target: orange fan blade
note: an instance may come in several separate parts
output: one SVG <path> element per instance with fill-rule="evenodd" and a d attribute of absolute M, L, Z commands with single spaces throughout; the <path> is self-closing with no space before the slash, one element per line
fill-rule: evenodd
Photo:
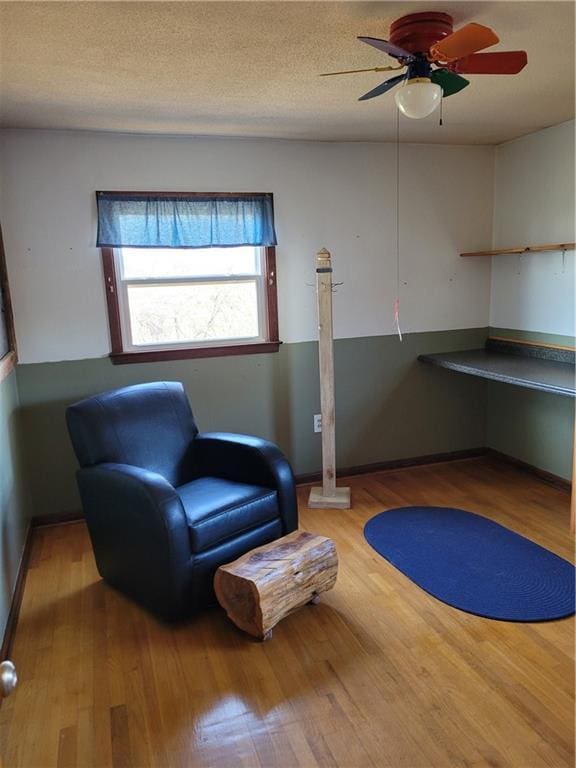
<path fill-rule="evenodd" d="M 430 55 L 432 60 L 451 61 L 462 58 L 498 43 L 499 39 L 496 35 L 490 28 L 471 22 L 434 45 L 430 49 Z"/>
<path fill-rule="evenodd" d="M 517 74 L 527 65 L 527 53 L 524 51 L 508 51 L 506 52 L 480 53 L 467 56 L 450 63 L 449 69 L 455 73 L 468 74 Z"/>

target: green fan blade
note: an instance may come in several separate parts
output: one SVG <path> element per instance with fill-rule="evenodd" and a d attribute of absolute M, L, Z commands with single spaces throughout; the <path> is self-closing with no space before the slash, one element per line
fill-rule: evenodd
<path fill-rule="evenodd" d="M 444 68 L 440 68 L 433 71 L 431 75 L 431 81 L 436 84 L 440 85 L 443 91 L 443 96 L 447 97 L 460 91 L 464 88 L 469 85 L 469 81 L 459 75 L 452 72 Z"/>

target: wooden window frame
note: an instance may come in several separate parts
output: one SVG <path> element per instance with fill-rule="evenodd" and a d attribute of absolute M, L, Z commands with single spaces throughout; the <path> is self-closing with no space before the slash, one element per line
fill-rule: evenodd
<path fill-rule="evenodd" d="M 8 340 L 10 349 L 0 360 L 0 382 L 4 380 L 15 368 L 18 360 L 16 338 L 11 298 L 7 270 L 4 246 L 1 227 L 0 228 L 0 292 L 2 293 Z"/>
<path fill-rule="evenodd" d="M 277 300 L 276 261 L 276 246 L 264 246 L 263 275 L 265 288 L 266 318 L 266 341 L 253 343 L 234 343 L 221 345 L 142 351 L 125 351 L 122 333 L 121 312 L 118 297 L 118 277 L 116 271 L 116 261 L 113 248 L 103 247 L 101 251 L 109 324 L 111 347 L 110 358 L 114 364 L 127 364 L 214 357 L 269 353 L 277 352 L 281 343 L 279 339 Z"/>

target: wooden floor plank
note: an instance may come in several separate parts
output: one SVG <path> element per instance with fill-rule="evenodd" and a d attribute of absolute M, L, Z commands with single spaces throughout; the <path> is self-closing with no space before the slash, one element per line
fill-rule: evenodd
<path fill-rule="evenodd" d="M 483 458 L 351 477 L 344 482 L 352 487 L 353 507 L 349 510 L 310 510 L 306 506 L 309 488 L 300 487 L 301 528 L 334 538 L 341 562 L 337 584 L 317 605 L 305 607 L 281 621 L 269 643 L 257 643 L 235 628 L 220 609 L 210 610 L 180 626 L 165 626 L 104 584 L 98 577 L 85 525 L 75 524 L 36 530 L 13 655 L 19 671 L 20 687 L 0 708 L 0 751 L 6 768 L 227 768 L 459 768 L 568 768 L 573 765 L 574 619 L 529 624 L 490 621 L 462 612 L 435 600 L 371 549 L 361 534 L 371 516 L 391 507 L 418 504 L 459 507 L 488 516 L 570 560 L 574 546 L 568 531 L 569 495 L 516 468 Z"/>

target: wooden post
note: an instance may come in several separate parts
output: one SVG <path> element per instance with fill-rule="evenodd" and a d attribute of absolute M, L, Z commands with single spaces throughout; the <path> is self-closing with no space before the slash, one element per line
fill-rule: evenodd
<path fill-rule="evenodd" d="M 316 487 L 311 489 L 308 506 L 316 508 L 350 508 L 350 487 L 336 487 L 335 415 L 332 307 L 332 269 L 330 252 L 324 248 L 317 253 L 316 281 L 317 289 L 319 340 L 320 393 L 321 397 L 323 488 Z"/>

